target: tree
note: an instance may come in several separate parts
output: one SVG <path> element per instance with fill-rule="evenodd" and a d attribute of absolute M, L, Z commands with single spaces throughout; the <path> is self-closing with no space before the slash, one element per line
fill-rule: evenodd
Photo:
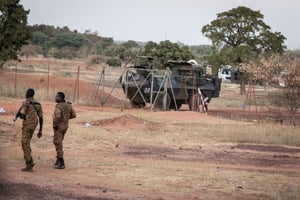
<path fill-rule="evenodd" d="M 188 46 L 184 46 L 180 47 L 178 44 L 170 42 L 169 40 L 165 40 L 167 41 L 162 41 L 158 44 L 157 44 L 153 42 L 149 42 L 145 45 L 144 49 L 141 54 L 143 54 L 143 56 L 150 56 L 155 58 L 154 63 L 156 67 L 160 68 L 166 64 L 168 60 L 179 61 L 186 61 L 192 59 L 194 56 L 189 49 Z"/>
<path fill-rule="evenodd" d="M 55 36 L 59 34 L 70 32 L 72 31 L 66 26 L 65 26 L 61 28 L 59 27 L 55 27 L 50 25 L 40 24 L 42 25 L 37 25 L 29 26 L 31 32 L 40 32 L 44 34 L 48 37 L 48 40 L 50 40 Z M 73 32 L 76 33 L 76 31 Z"/>
<path fill-rule="evenodd" d="M 271 32 L 271 27 L 264 23 L 262 14 L 258 11 L 254 11 L 249 8 L 240 6 L 224 12 L 217 14 L 217 19 L 213 20 L 210 24 L 206 25 L 202 28 L 202 33 L 212 41 L 215 54 L 220 55 L 219 64 L 233 64 L 239 67 L 241 63 L 246 63 L 262 54 L 279 53 L 283 53 L 286 48 L 284 44 L 285 37 L 279 32 Z M 241 95 L 245 94 L 244 80 L 245 74 L 242 70 L 240 71 Z M 227 57 L 223 55 L 231 55 Z"/>
<path fill-rule="evenodd" d="M 26 56 L 26 58 L 27 60 L 29 56 L 34 56 L 38 55 L 41 50 L 39 49 L 41 49 L 40 46 L 36 45 L 28 44 L 30 45 L 23 45 L 20 51 L 19 52 L 20 55 L 22 56 Z"/>
<path fill-rule="evenodd" d="M 130 63 L 131 63 L 134 58 L 135 58 L 137 53 L 136 50 L 131 47 L 127 45 L 129 43 L 124 43 L 124 44 L 113 46 L 112 46 L 108 49 L 105 51 L 105 55 L 110 57 L 107 61 L 106 63 L 109 64 L 115 63 L 112 65 L 114 65 L 117 63 L 123 64 L 123 67 L 125 67 Z M 117 58 L 119 61 L 121 62 L 117 62 Z"/>
<path fill-rule="evenodd" d="M 127 48 L 133 48 L 138 47 L 138 46 L 137 42 L 136 42 L 132 40 L 129 40 L 121 45 L 125 46 Z"/>
<path fill-rule="evenodd" d="M 29 43 L 31 43 L 31 44 L 39 46 L 40 51 L 38 52 L 40 53 L 45 57 L 47 57 L 48 52 L 50 45 L 50 43 L 48 41 L 48 36 L 42 32 L 38 31 L 34 31 L 36 32 L 32 32 L 32 36 L 30 40 L 29 39 Z"/>
<path fill-rule="evenodd" d="M 66 32 L 66 33 L 59 34 L 55 36 L 51 42 L 51 44 L 59 49 L 60 49 L 64 47 L 69 47 L 73 48 L 78 49 L 83 46 L 89 44 L 89 41 L 83 36 L 82 35 L 70 32 Z"/>
<path fill-rule="evenodd" d="M 190 51 L 195 55 L 195 58 L 194 59 L 198 61 L 200 63 L 202 63 L 207 64 L 208 58 L 211 54 L 212 56 L 212 46 L 210 45 L 200 45 L 198 46 L 189 46 Z"/>
<path fill-rule="evenodd" d="M 33 45 L 38 45 L 43 46 L 47 41 L 47 34 L 46 36 L 43 32 L 37 31 L 32 33 L 31 41 Z"/>
<path fill-rule="evenodd" d="M 105 50 L 112 46 L 113 46 L 114 41 L 112 40 L 114 39 L 110 38 L 102 37 L 104 38 L 100 38 L 102 39 L 97 43 L 95 49 L 96 47 L 96 54 L 101 55 L 99 54 L 103 54 Z"/>
<path fill-rule="evenodd" d="M 272 91 L 273 93 L 271 101 L 275 102 L 282 107 L 285 107 L 291 115 L 292 119 L 291 119 L 293 124 L 295 119 L 296 114 L 300 107 L 300 58 L 296 55 L 292 53 L 286 53 L 281 55 L 277 54 L 273 54 L 269 56 L 260 57 L 257 62 L 253 62 L 249 63 L 245 66 L 248 72 L 252 74 L 253 77 L 259 75 L 258 79 L 259 78 L 264 80 L 279 89 L 276 91 Z"/>
<path fill-rule="evenodd" d="M 26 44 L 26 41 L 30 36 L 29 28 L 27 26 L 27 15 L 29 14 L 29 10 L 25 10 L 23 6 L 19 4 L 19 0 L 1 0 L 0 3 L 0 68 L 2 68 L 5 62 L 10 59 L 17 59 L 17 53 L 21 48 L 23 44 Z"/>

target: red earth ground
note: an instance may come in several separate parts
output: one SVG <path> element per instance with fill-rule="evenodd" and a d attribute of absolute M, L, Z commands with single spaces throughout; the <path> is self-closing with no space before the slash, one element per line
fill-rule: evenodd
<path fill-rule="evenodd" d="M 195 185 L 197 181 L 193 183 L 192 179 L 172 181 L 165 185 L 154 180 L 147 182 L 149 177 L 153 177 L 157 166 L 168 167 L 169 171 L 175 170 L 179 174 L 186 170 L 213 169 L 217 172 L 224 171 L 243 173 L 267 175 L 275 175 L 279 177 L 300 177 L 300 148 L 283 146 L 247 144 L 204 144 L 183 146 L 162 140 L 160 142 L 152 141 L 144 142 L 141 138 L 161 132 L 170 132 L 192 126 L 229 125 L 247 126 L 249 122 L 225 119 L 233 113 L 241 118 L 253 120 L 253 115 L 244 115 L 239 111 L 214 108 L 209 111 L 213 114 L 206 115 L 189 111 L 183 107 L 182 111 L 154 112 L 145 109 L 139 110 L 130 108 L 103 106 L 105 107 L 86 106 L 75 104 L 74 107 L 79 117 L 69 125 L 75 129 L 69 130 L 70 134 L 75 131 L 80 132 L 88 118 L 93 131 L 100 130 L 105 133 L 99 142 L 78 134 L 81 140 L 66 141 L 66 170 L 55 170 L 52 166 L 55 154 L 51 139 L 51 117 L 55 104 L 51 101 L 42 101 L 44 116 L 46 120 L 43 139 L 33 139 L 33 153 L 36 164 L 33 173 L 26 173 L 19 171 L 23 166 L 22 154 L 20 140 L 21 123 L 12 121 L 14 114 L 22 102 L 22 99 L 5 98 L 0 96 L 0 107 L 5 108 L 6 113 L 0 114 L 0 145 L 1 159 L 0 170 L 0 199 L 100 199 L 231 199 L 292 199 L 299 197 L 299 192 L 295 192 L 290 196 L 281 196 L 277 198 L 269 193 L 261 193 L 249 192 L 242 183 L 229 191 L 213 186 L 214 190 Z M 71 95 L 74 88 L 74 80 L 60 77 L 53 77 L 51 87 L 57 90 L 63 85 L 65 91 L 69 91 Z M 27 82 L 40 87 L 44 84 L 47 77 L 18 74 L 18 80 L 23 83 Z M 93 85 L 85 82 L 80 82 L 80 94 L 88 98 Z M 14 79 L 14 73 L 0 72 L 0 79 Z M 112 96 L 108 102 L 115 105 L 122 105 L 121 100 Z M 133 182 L 140 170 L 148 169 L 148 165 L 154 165 L 139 176 L 139 181 Z M 168 170 L 159 175 L 168 178 Z M 127 135 L 127 139 L 122 137 L 122 133 Z M 178 139 L 170 137 L 166 139 L 174 140 Z M 134 136 L 130 137 L 130 130 Z M 128 170 L 128 174 L 122 174 Z M 186 191 L 180 193 L 179 190 Z"/>

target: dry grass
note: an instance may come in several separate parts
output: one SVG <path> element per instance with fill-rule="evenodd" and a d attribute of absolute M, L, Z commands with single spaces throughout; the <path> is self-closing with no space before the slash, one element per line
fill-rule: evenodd
<path fill-rule="evenodd" d="M 78 117 L 71 121 L 69 129 L 64 142 L 67 169 L 62 176 L 62 180 L 70 179 L 75 186 L 79 184 L 83 187 L 112 186 L 120 188 L 126 188 L 130 191 L 135 189 L 146 194 L 150 192 L 156 195 L 155 199 L 222 199 L 226 200 L 251 199 L 298 199 L 300 195 L 300 179 L 289 174 L 273 173 L 256 170 L 236 169 L 208 162 L 204 163 L 198 162 L 179 161 L 168 159 L 163 159 L 160 154 L 154 154 L 147 158 L 142 158 L 127 157 L 123 155 L 130 147 L 139 146 L 180 149 L 199 148 L 200 145 L 204 154 L 209 148 L 217 149 L 224 145 L 231 145 L 242 142 L 251 143 L 276 144 L 294 146 L 300 146 L 298 130 L 288 126 L 280 126 L 260 125 L 249 123 L 241 123 L 233 121 L 220 119 L 221 124 L 209 124 L 202 122 L 183 123 L 175 118 L 167 119 L 161 115 L 145 110 L 112 110 L 104 108 L 98 108 L 93 112 L 84 112 L 82 109 L 78 110 Z M 33 138 L 32 145 L 34 156 L 41 155 L 37 161 L 37 167 L 53 165 L 55 152 L 52 142 L 51 113 L 45 112 L 45 120 L 44 135 L 42 139 Z M 84 123 L 96 120 L 111 119 L 128 114 L 133 115 L 147 123 L 151 122 L 160 123 L 163 127 L 155 131 L 143 131 L 139 129 L 121 127 L 93 126 L 87 128 Z M 1 162 L 17 165 L 23 162 L 21 157 L 17 155 L 7 157 L 3 153 L 0 157 Z M 6 146 L 15 146 L 20 141 L 20 135 L 7 140 L 7 136 L 1 138 L 2 149 Z M 22 125 L 19 120 L 15 125 L 16 134 Z M 8 117 L 4 117 L 4 123 L 12 123 Z M 55 106 L 47 103 L 48 109 Z M 38 172 L 35 176 L 40 176 Z M 72 169 L 76 171 L 67 171 Z"/>
<path fill-rule="evenodd" d="M 141 137 L 139 143 L 144 144 L 148 144 L 154 141 L 160 143 L 167 142 L 167 144 L 182 145 L 196 145 L 208 143 L 250 143 L 259 144 L 280 145 L 295 146 L 300 147 L 300 139 L 299 128 L 291 126 L 283 126 L 251 123 L 245 124 L 240 124 L 232 121 L 232 124 L 211 124 L 191 123 L 187 123 L 183 126 L 171 120 L 165 122 L 159 119 L 153 119 L 146 114 L 152 111 L 144 110 L 133 114 L 145 121 L 151 121 L 159 123 L 167 123 L 167 125 L 163 125 L 159 130 L 149 131 Z M 139 136 L 140 130 L 131 129 L 126 131 L 121 132 L 122 136 L 128 141 L 135 142 Z M 89 122 L 95 120 L 99 120 L 99 118 L 91 115 L 81 118 L 82 122 Z M 99 127 L 92 126 L 90 129 L 92 134 L 94 131 L 95 135 L 88 134 L 89 137 L 93 138 L 97 137 L 97 131 L 96 131 Z M 116 127 L 115 131 L 110 129 L 107 140 L 113 133 L 118 135 L 119 131 Z M 115 114 L 111 114 L 111 116 L 107 116 L 107 118 L 113 118 Z M 80 126 L 75 129 L 79 130 Z M 83 125 L 81 128 L 85 128 Z"/>
<path fill-rule="evenodd" d="M 200 146 L 205 149 L 211 146 L 217 148 L 216 144 L 221 145 L 225 143 L 254 143 L 296 146 L 300 147 L 299 130 L 289 127 L 246 125 L 204 125 L 194 126 L 170 124 L 159 131 L 151 132 L 142 132 L 138 130 L 125 130 L 121 128 L 111 129 L 104 127 L 93 126 L 86 128 L 83 124 L 79 124 L 73 121 L 66 143 L 67 151 L 75 150 L 73 146 L 88 146 L 92 149 L 100 149 L 97 151 L 115 151 L 117 156 L 112 156 L 110 152 L 106 157 L 99 157 L 95 154 L 97 150 L 93 151 L 84 158 L 68 163 L 81 168 L 77 173 L 85 173 L 90 177 L 98 178 L 108 184 L 114 184 L 132 187 L 141 187 L 141 190 L 149 191 L 150 190 L 160 195 L 169 194 L 174 198 L 179 197 L 182 199 L 191 199 L 196 198 L 195 193 L 203 196 L 196 197 L 202 199 L 244 199 L 248 194 L 250 199 L 296 199 L 300 197 L 300 182 L 298 178 L 279 174 L 267 173 L 254 171 L 232 170 L 212 165 L 201 165 L 201 163 L 191 163 L 162 160 L 153 155 L 152 159 L 132 159 L 129 161 L 118 153 L 123 149 L 132 145 L 159 146 L 163 147 L 170 146 L 177 148 L 181 147 L 186 148 L 192 148 Z M 97 120 L 102 117 L 82 115 L 79 121 Z M 114 118 L 120 114 L 115 113 L 102 113 L 108 118 Z M 144 117 L 148 114 L 141 112 L 137 116 Z M 88 163 L 89 169 L 84 168 Z M 103 173 L 95 173 L 95 171 L 100 171 Z"/>

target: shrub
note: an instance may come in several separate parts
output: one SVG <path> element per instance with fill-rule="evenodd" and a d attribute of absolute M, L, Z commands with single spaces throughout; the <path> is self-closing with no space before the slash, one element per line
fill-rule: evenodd
<path fill-rule="evenodd" d="M 116 58 L 111 58 L 107 60 L 106 63 L 107 65 L 115 67 L 120 66 L 121 66 L 121 62 L 120 59 Z"/>

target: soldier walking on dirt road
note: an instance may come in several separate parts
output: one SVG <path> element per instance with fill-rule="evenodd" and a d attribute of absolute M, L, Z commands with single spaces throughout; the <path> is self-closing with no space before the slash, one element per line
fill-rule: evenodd
<path fill-rule="evenodd" d="M 65 101 L 65 94 L 62 92 L 58 92 L 55 98 L 56 103 L 57 103 L 54 111 L 53 118 L 53 125 L 54 133 L 53 142 L 55 146 L 57 154 L 57 158 L 55 163 L 54 166 L 56 169 L 64 169 L 65 167 L 63 155 L 63 144 L 62 142 L 69 126 L 69 119 L 72 119 L 76 117 L 76 114 L 73 108 L 71 103 Z"/>
<path fill-rule="evenodd" d="M 40 138 L 42 137 L 43 119 L 43 113 L 41 104 L 38 102 L 33 98 L 35 93 L 35 91 L 31 88 L 26 91 L 26 99 L 22 104 L 22 105 L 16 115 L 15 121 L 19 116 L 22 120 L 23 118 L 22 129 L 22 148 L 26 165 L 27 166 L 21 170 L 24 171 L 28 171 L 32 172 L 33 170 L 34 163 L 31 154 L 31 150 L 30 143 L 34 132 L 39 122 L 39 130 L 36 137 Z"/>

